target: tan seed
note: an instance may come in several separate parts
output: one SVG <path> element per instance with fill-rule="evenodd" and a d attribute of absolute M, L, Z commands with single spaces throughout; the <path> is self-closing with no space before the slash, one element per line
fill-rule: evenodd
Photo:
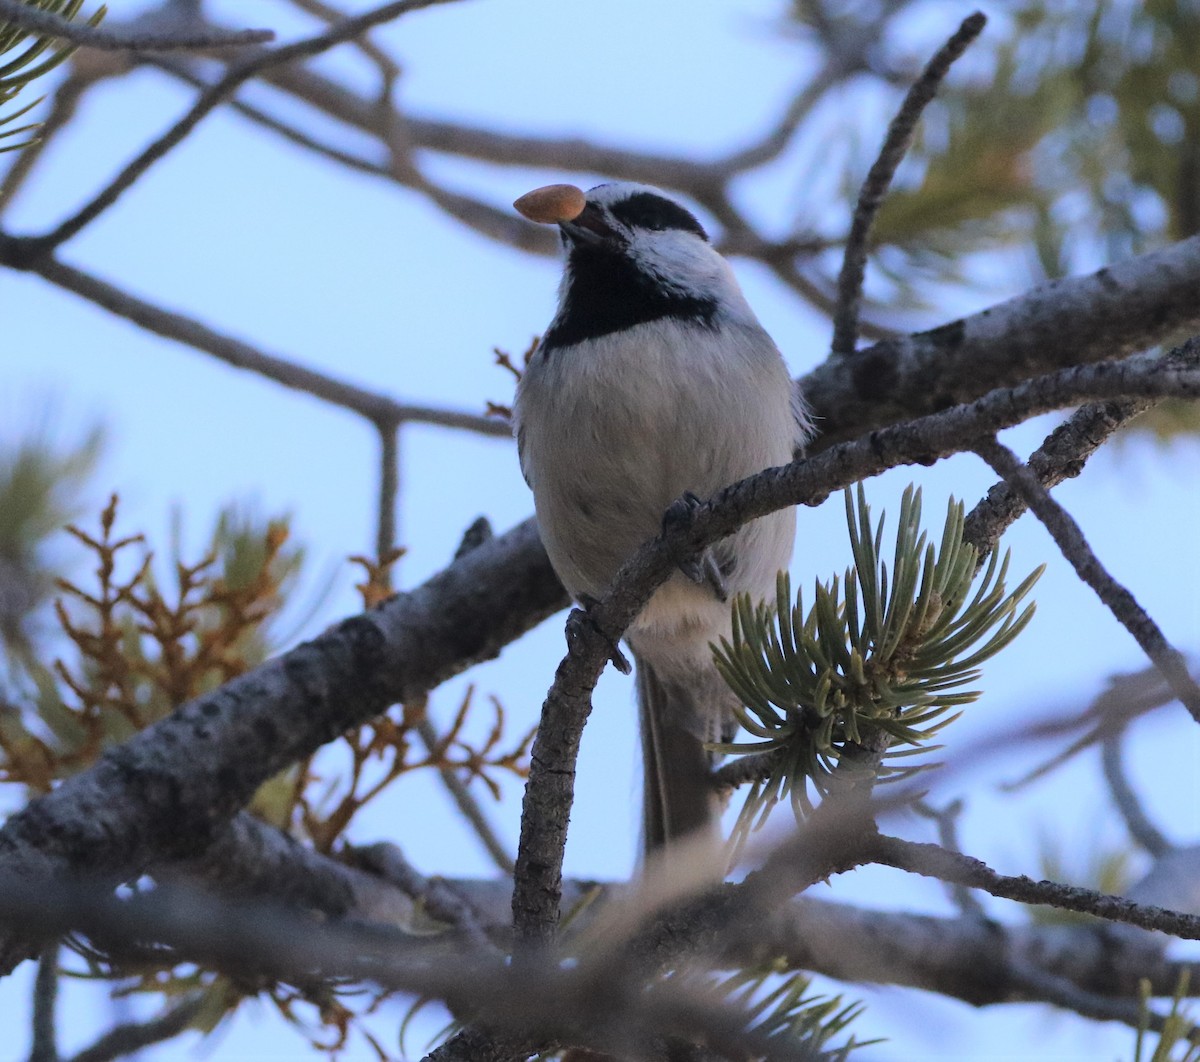
<path fill-rule="evenodd" d="M 585 193 L 577 187 L 567 184 L 552 184 L 535 189 L 518 198 L 513 205 L 518 212 L 530 220 L 538 223 L 555 224 L 575 220 L 582 212 L 586 204 Z"/>

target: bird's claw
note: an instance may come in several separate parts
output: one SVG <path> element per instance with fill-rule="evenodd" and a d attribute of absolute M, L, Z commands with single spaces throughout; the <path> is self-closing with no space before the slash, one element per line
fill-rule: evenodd
<path fill-rule="evenodd" d="M 685 577 L 697 585 L 709 587 L 720 602 L 728 600 L 728 589 L 725 578 L 711 549 L 706 547 L 699 555 L 690 557 L 678 563 L 678 567 Z M 696 511 L 705 503 L 691 491 L 687 491 L 674 501 L 664 513 L 662 527 L 664 535 L 669 534 L 674 528 L 690 525 Z"/>
<path fill-rule="evenodd" d="M 604 632 L 592 617 L 591 611 L 597 604 L 596 600 L 585 595 L 579 598 L 579 607 L 572 609 L 566 621 L 566 635 L 569 648 L 573 648 L 584 634 L 582 629 L 585 625 L 604 640 L 608 659 L 621 674 L 626 675 L 632 674 L 632 666 L 621 650 L 617 641 Z"/>

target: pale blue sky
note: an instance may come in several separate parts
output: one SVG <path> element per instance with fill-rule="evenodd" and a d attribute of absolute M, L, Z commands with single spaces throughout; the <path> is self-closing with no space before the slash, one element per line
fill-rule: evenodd
<path fill-rule="evenodd" d="M 341 170 L 259 130 L 229 111 L 218 111 L 103 218 L 62 249 L 63 259 L 265 349 L 402 398 L 476 411 L 511 396 L 510 377 L 490 364 L 493 345 L 519 352 L 550 318 L 559 266 L 485 242 L 441 216 L 415 194 Z M 58 400 L 63 428 L 101 418 L 110 431 L 96 492 L 121 491 L 123 525 L 163 540 L 172 506 L 183 506 L 191 543 L 198 544 L 220 503 L 251 498 L 266 512 L 289 511 L 312 559 L 309 582 L 372 542 L 376 440 L 357 418 L 150 336 L 33 277 L 0 272 L 0 313 L 9 347 L 0 357 L 0 434 L 10 438 L 49 395 Z M 587 135 L 650 149 L 713 154 L 745 142 L 771 120 L 813 59 L 805 48 L 771 34 L 781 1 L 616 0 L 597 7 L 543 0 L 482 0 L 419 13 L 376 34 L 405 64 L 400 97 L 415 112 L 524 131 Z M 1184 441 L 1163 449 L 1139 440 L 1095 458 L 1081 480 L 1058 489 L 1102 558 L 1182 648 L 1200 644 L 1195 544 L 1197 443 Z M 986 671 L 988 696 L 947 733 L 948 751 L 1058 708 L 1087 703 L 1108 673 L 1143 667 L 1138 648 L 1061 561 L 1048 537 L 1026 517 L 1007 536 L 1020 574 L 1046 560 L 1033 627 Z M 409 586 L 445 565 L 465 528 L 482 513 L 501 531 L 532 511 L 511 444 L 422 427 L 404 433 L 401 579 Z M 863 1059 L 1129 1058 L 1133 1034 L 1023 1007 L 976 1011 L 959 1003 L 889 989 L 858 993 L 871 1002 L 857 1033 L 892 1037 Z M 1062 839 L 1074 854 L 1124 841 L 1091 756 L 1015 797 L 998 793 L 994 782 L 1017 775 L 1024 760 L 974 769 L 946 792 L 965 796 L 964 846 L 1005 872 L 1036 872 L 1039 836 Z M 55 222 L 188 107 L 191 91 L 149 69 L 94 91 L 74 129 L 53 147 L 8 224 L 34 232 Z M 608 878 L 629 873 L 635 850 L 637 790 L 631 685 L 606 674 L 585 740 L 567 873 Z M 753 217 L 783 219 L 826 199 L 830 182 L 820 160 L 879 138 L 887 109 L 875 98 L 848 92 L 780 163 L 739 189 Z M 357 825 L 356 840 L 395 839 L 425 873 L 483 874 L 491 869 L 432 780 L 414 778 Z M 1200 833 L 1194 770 L 1200 739 L 1178 707 L 1139 727 L 1129 763 L 1161 825 L 1182 842 Z M 471 683 L 504 701 L 518 730 L 532 724 L 563 644 L 559 617 L 433 698 L 444 719 Z M 758 269 L 734 263 L 750 299 L 798 375 L 822 359 L 829 328 Z M 928 522 L 938 525 L 950 492 L 972 505 L 993 478 L 969 455 L 930 469 L 899 470 L 868 485 L 874 505 L 894 510 L 906 482 L 923 485 Z M 881 907 L 951 913 L 937 886 L 874 869 L 839 878 L 820 894 Z M 840 498 L 801 514 L 793 579 L 808 585 L 848 562 Z M 499 204 L 561 175 L 438 161 L 430 173 Z M 210 1049 L 213 1059 L 295 1058 L 303 1045 L 286 1029 L 245 1016 Z M 1018 257 L 986 265 L 991 289 L 952 293 L 924 323 L 935 324 L 1023 289 L 1028 281 Z M 285 39 L 303 28 L 276 2 L 212 3 L 231 23 L 279 27 Z M 945 36 L 970 5 L 929 2 L 908 27 L 914 40 Z M 30 970 L 0 983 L 0 1013 L 24 1029 Z M 68 1051 L 88 1041 L 92 1021 L 72 989 L 63 1033 Z M 321 59 L 330 72 L 365 88 L 371 72 L 351 49 Z M 358 608 L 349 566 L 314 630 Z M 513 785 L 493 818 L 515 848 L 520 791 Z M 1035 447 L 1054 420 L 1046 417 L 1007 439 L 1023 453 Z M 156 1060 L 188 1057 L 184 1040 L 146 1055 Z M 256 85 L 246 96 L 274 105 L 275 95 Z M 347 146 L 361 147 L 351 135 L 320 125 Z M 116 18 L 144 5 L 114 0 Z M 1019 910 L 997 906 L 997 918 L 1020 918 Z M 347 1058 L 370 1058 L 360 1043 Z"/>

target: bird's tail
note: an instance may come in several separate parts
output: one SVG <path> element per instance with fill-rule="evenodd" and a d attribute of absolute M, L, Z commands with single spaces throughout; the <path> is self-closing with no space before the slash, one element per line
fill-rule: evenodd
<path fill-rule="evenodd" d="M 684 679 L 666 676 L 636 653 L 637 689 L 643 756 L 643 843 L 647 857 L 681 841 L 717 840 L 721 804 L 711 779 L 714 756 L 705 747 L 705 742 L 718 739 L 723 729 L 724 704 L 731 695 L 715 671 L 701 669 Z"/>

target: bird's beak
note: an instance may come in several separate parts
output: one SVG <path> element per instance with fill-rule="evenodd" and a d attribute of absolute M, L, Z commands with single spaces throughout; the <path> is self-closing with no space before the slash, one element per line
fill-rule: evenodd
<path fill-rule="evenodd" d="M 569 240 L 577 246 L 600 247 L 613 247 L 623 245 L 626 240 L 606 220 L 602 212 L 589 202 L 577 216 L 569 221 L 558 221 L 560 229 Z"/>

